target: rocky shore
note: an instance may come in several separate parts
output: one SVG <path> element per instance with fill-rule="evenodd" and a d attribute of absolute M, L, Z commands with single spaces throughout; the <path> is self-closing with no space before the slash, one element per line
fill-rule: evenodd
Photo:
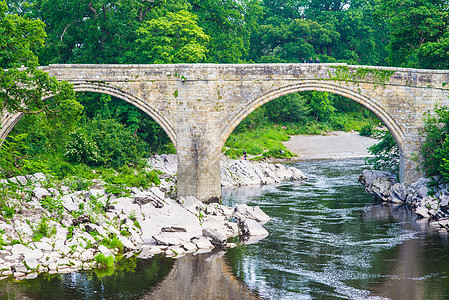
<path fill-rule="evenodd" d="M 258 208 L 240 204 L 233 208 L 215 203 L 207 205 L 192 197 L 174 199 L 176 176 L 176 155 L 162 155 L 149 158 L 149 167 L 162 171 L 160 185 L 145 189 L 131 188 L 125 193 L 108 193 L 105 182 L 98 179 L 91 181 L 89 186 L 83 188 L 82 182 L 58 181 L 41 173 L 25 176 L 21 176 L 0 181 L 0 196 L 3 213 L 0 219 L 0 279 L 12 276 L 17 279 L 34 278 L 41 272 L 64 273 L 73 271 L 114 265 L 115 261 L 135 255 L 141 258 L 149 258 L 156 254 L 179 257 L 187 253 L 210 251 L 214 248 L 232 247 L 236 244 L 226 242 L 229 238 L 238 236 L 241 243 L 265 237 L 268 233 L 261 225 L 271 219 Z M 268 184 L 285 180 L 300 180 L 306 178 L 299 170 L 282 166 L 244 161 L 225 161 L 222 168 L 223 186 L 235 185 Z"/>
<path fill-rule="evenodd" d="M 420 178 L 415 182 L 407 186 L 397 182 L 397 178 L 396 174 L 392 172 L 372 170 L 364 170 L 358 180 L 365 186 L 366 191 L 382 201 L 408 205 L 415 210 L 416 215 L 420 218 L 427 218 L 432 224 L 444 229 L 449 230 L 449 185 L 443 183 L 441 179 L 436 177 L 432 180 L 427 178 Z"/>
<path fill-rule="evenodd" d="M 277 183 L 288 180 L 295 181 L 304 180 L 308 178 L 299 170 L 293 167 L 286 167 L 280 163 L 272 164 L 264 162 L 255 162 L 247 160 L 235 160 L 224 157 L 222 159 L 221 172 L 221 182 L 223 187 L 257 185 L 265 185 Z M 164 155 L 154 155 L 149 160 L 149 166 L 166 174 L 172 176 L 176 176 L 177 166 L 177 156 L 173 154 Z"/>

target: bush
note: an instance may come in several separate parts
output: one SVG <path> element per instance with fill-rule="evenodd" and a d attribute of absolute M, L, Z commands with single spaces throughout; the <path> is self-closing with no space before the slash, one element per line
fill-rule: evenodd
<path fill-rule="evenodd" d="M 115 263 L 115 259 L 114 256 L 110 255 L 106 257 L 104 254 L 101 253 L 97 255 L 94 258 L 97 263 L 98 264 L 110 268 L 114 267 Z"/>
<path fill-rule="evenodd" d="M 116 236 L 111 236 L 111 237 L 103 239 L 104 240 L 100 241 L 100 244 L 105 246 L 110 249 L 117 248 L 120 250 L 123 250 L 123 245 L 120 241 Z"/>
<path fill-rule="evenodd" d="M 449 182 L 449 109 L 446 107 L 441 107 L 435 106 L 435 114 L 427 114 L 424 120 L 424 129 L 421 134 L 425 137 L 425 139 L 421 146 L 421 153 L 423 160 L 420 166 L 427 176 L 441 175 L 445 182 Z"/>
<path fill-rule="evenodd" d="M 92 137 L 86 134 L 83 129 L 78 130 L 69 134 L 69 138 L 64 155 L 69 162 L 79 163 L 94 164 L 98 163 L 100 159 L 99 154 L 99 149 L 96 143 L 92 138 Z"/>
<path fill-rule="evenodd" d="M 365 136 L 369 137 L 372 136 L 373 132 L 373 126 L 371 124 L 367 124 L 365 125 L 360 129 L 359 133 L 361 136 Z"/>
<path fill-rule="evenodd" d="M 99 151 L 100 158 L 99 156 L 98 164 L 100 165 L 117 168 L 129 163 L 133 163 L 137 164 L 141 158 L 148 154 L 147 144 L 144 142 L 129 129 L 115 120 L 111 119 L 101 120 L 103 119 L 95 119 L 90 123 L 85 125 L 85 129 L 88 133 L 92 140 L 96 141 Z"/>
<path fill-rule="evenodd" d="M 50 228 L 47 222 L 47 219 L 43 218 L 39 224 L 34 232 L 32 239 L 34 241 L 39 241 L 44 237 L 48 237 L 48 238 L 55 234 L 56 234 L 56 228 L 54 227 Z"/>
<path fill-rule="evenodd" d="M 23 174 L 21 171 L 22 161 L 25 156 L 24 154 L 27 147 L 24 140 L 27 136 L 27 134 L 16 135 L 16 137 L 10 136 L 4 141 L 0 140 L 0 177 L 7 178 Z"/>
<path fill-rule="evenodd" d="M 379 130 L 375 130 L 372 136 L 379 139 L 378 143 L 368 148 L 368 152 L 374 156 L 365 158 L 365 163 L 371 165 L 372 165 L 373 169 L 380 170 L 386 170 L 395 172 L 399 172 L 399 150 L 396 142 L 390 132 L 386 129 Z"/>

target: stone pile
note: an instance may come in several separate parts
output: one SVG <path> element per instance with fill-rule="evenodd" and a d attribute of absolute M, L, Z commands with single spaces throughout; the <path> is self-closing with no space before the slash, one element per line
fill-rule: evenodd
<path fill-rule="evenodd" d="M 265 185 L 277 183 L 287 180 L 296 181 L 307 179 L 307 177 L 299 170 L 293 167 L 286 167 L 281 164 L 272 164 L 264 162 L 257 162 L 246 160 L 234 160 L 226 158 L 222 158 L 221 175 L 222 187 L 257 185 Z M 172 154 L 155 155 L 150 158 L 148 162 L 148 165 L 163 172 L 164 173 L 172 176 L 176 176 L 177 166 L 177 160 L 176 155 Z"/>
<path fill-rule="evenodd" d="M 99 267 L 101 262 L 97 259 L 99 255 L 112 256 L 116 259 L 136 255 L 142 258 L 148 258 L 160 253 L 166 255 L 179 257 L 186 253 L 209 251 L 216 247 L 235 246 L 226 242 L 228 238 L 238 236 L 244 241 L 252 237 L 262 238 L 268 234 L 261 224 L 270 219 L 260 209 L 241 205 L 234 209 L 218 204 L 205 204 L 192 197 L 180 198 L 176 200 L 167 197 L 163 190 L 171 190 L 172 181 L 162 179 L 161 185 L 166 188 L 152 187 L 145 190 L 134 188 L 125 197 L 106 193 L 104 181 L 96 180 L 93 187 L 87 190 L 74 190 L 64 183 L 60 183 L 41 173 L 30 176 L 22 176 L 0 181 L 1 199 L 4 205 L 11 208 L 11 217 L 0 217 L 0 279 L 11 275 L 18 279 L 36 277 L 39 272 L 60 273 Z"/>
<path fill-rule="evenodd" d="M 395 173 L 375 170 L 364 170 L 358 180 L 365 186 L 366 191 L 382 201 L 408 205 L 414 209 L 419 218 L 428 218 L 434 221 L 442 227 L 449 229 L 449 185 L 442 182 L 440 178 L 435 177 L 433 180 L 426 178 L 420 178 L 415 182 L 407 186 L 397 182 Z"/>

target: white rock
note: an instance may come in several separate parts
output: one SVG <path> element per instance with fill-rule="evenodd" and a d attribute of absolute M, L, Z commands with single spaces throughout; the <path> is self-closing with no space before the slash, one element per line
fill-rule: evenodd
<path fill-rule="evenodd" d="M 101 245 L 98 247 L 98 251 L 106 256 L 111 254 L 111 250 L 106 247 L 107 246 Z"/>
<path fill-rule="evenodd" d="M 195 244 L 198 249 L 210 249 L 214 248 L 214 247 L 211 242 L 207 238 L 203 237 L 199 237 L 197 238 L 193 238 L 191 242 Z"/>
<path fill-rule="evenodd" d="M 242 222 L 245 229 L 243 230 L 247 230 L 247 235 L 254 236 L 266 236 L 269 234 L 268 233 L 257 221 L 249 219 L 247 219 L 243 221 Z"/>
<path fill-rule="evenodd" d="M 12 253 L 14 255 L 22 255 L 26 258 L 33 258 L 38 259 L 42 257 L 43 256 L 43 252 L 39 249 L 33 249 L 35 250 L 26 247 L 26 246 L 19 244 L 13 246 Z"/>
<path fill-rule="evenodd" d="M 190 240 L 190 236 L 188 233 L 184 232 L 161 232 L 153 236 L 153 238 L 157 243 L 159 245 L 171 246 L 176 245 L 181 245 L 189 241 Z"/>
<path fill-rule="evenodd" d="M 43 199 L 43 198 L 51 196 L 51 193 L 46 189 L 40 187 L 36 187 L 35 189 L 34 187 L 33 193 L 34 197 L 35 197 L 39 200 Z"/>
<path fill-rule="evenodd" d="M 46 251 L 52 251 L 53 249 L 53 248 L 49 243 L 45 242 L 34 242 L 35 247 L 38 249 L 40 249 Z"/>
<path fill-rule="evenodd" d="M 264 223 L 268 222 L 271 218 L 263 212 L 260 208 L 261 207 L 257 206 L 251 207 L 245 204 L 240 204 L 235 206 L 235 211 L 246 218 L 257 221 L 257 222 Z"/>
<path fill-rule="evenodd" d="M 130 250 L 136 250 L 137 248 L 129 239 L 123 236 L 118 236 L 118 238 L 125 248 L 128 248 Z"/>
<path fill-rule="evenodd" d="M 39 262 L 36 258 L 25 258 L 24 263 L 28 268 L 32 270 L 36 270 L 38 267 L 40 263 Z"/>
<path fill-rule="evenodd" d="M 184 245 L 181 246 L 185 249 L 186 252 L 192 252 L 196 250 L 197 250 L 197 246 L 194 243 L 190 242 L 189 243 L 185 243 Z"/>

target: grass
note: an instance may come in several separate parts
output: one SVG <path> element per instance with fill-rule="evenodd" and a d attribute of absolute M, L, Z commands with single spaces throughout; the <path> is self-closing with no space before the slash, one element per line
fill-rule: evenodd
<path fill-rule="evenodd" d="M 100 244 L 105 246 L 110 249 L 117 248 L 120 250 L 123 250 L 123 245 L 117 237 L 113 236 L 111 236 L 111 237 L 103 239 L 104 240 L 100 241 Z"/>
<path fill-rule="evenodd" d="M 36 242 L 36 241 L 40 241 L 43 237 L 48 237 L 48 238 L 55 234 L 56 234 L 56 227 L 50 227 L 47 222 L 47 219 L 43 218 L 37 227 L 33 234 L 32 240 Z"/>
<path fill-rule="evenodd" d="M 97 263 L 98 264 L 110 268 L 114 267 L 115 263 L 115 261 L 114 256 L 110 255 L 106 257 L 104 254 L 101 253 L 97 255 L 94 258 Z"/>

